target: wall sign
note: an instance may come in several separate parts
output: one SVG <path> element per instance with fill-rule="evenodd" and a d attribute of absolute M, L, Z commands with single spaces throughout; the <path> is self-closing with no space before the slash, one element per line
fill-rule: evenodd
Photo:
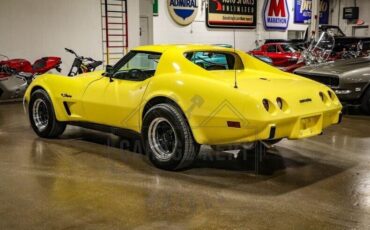
<path fill-rule="evenodd" d="M 153 0 L 153 16 L 158 16 L 159 15 L 158 12 L 158 8 L 159 10 L 158 5 L 158 0 Z"/>
<path fill-rule="evenodd" d="M 352 20 L 360 19 L 359 18 L 359 7 L 344 7 L 343 10 L 343 19 Z"/>
<path fill-rule="evenodd" d="M 196 17 L 198 12 L 198 8 L 199 4 L 198 5 L 198 0 L 167 0 L 167 4 L 169 12 L 174 21 L 180 25 L 181 25 L 185 26 L 190 24 L 194 21 Z"/>
<path fill-rule="evenodd" d="M 264 24 L 266 30 L 284 30 L 284 31 L 288 28 L 290 16 L 288 5 L 286 0 L 265 0 L 265 4 L 263 10 L 264 10 L 263 14 L 263 18 Z"/>
<path fill-rule="evenodd" d="M 257 20 L 257 0 L 208 0 L 208 5 L 206 15 L 206 22 L 208 27 L 213 28 L 255 28 Z"/>
<path fill-rule="evenodd" d="M 296 0 L 294 4 L 294 23 L 300 23 L 307 24 L 311 23 L 312 7 L 312 0 Z M 329 0 L 320 0 L 320 19 L 319 23 L 322 24 L 328 24 L 329 22 Z"/>

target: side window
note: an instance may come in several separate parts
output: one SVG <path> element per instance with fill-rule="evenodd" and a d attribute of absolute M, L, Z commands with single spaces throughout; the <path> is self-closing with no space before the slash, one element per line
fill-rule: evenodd
<path fill-rule="evenodd" d="M 186 53 L 185 56 L 188 60 L 201 67 L 205 69 L 210 71 L 219 70 L 225 70 L 244 69 L 242 62 L 240 58 L 237 54 L 225 52 L 202 51 L 200 51 L 196 52 Z"/>
<path fill-rule="evenodd" d="M 120 79 L 130 80 L 137 81 L 144 80 L 150 77 L 154 76 L 156 70 L 158 65 L 161 54 L 156 53 L 136 52 L 131 52 L 125 57 L 115 66 L 115 70 L 114 77 Z"/>
<path fill-rule="evenodd" d="M 283 51 L 286 52 L 295 52 L 298 50 L 294 50 L 296 49 L 292 46 L 290 45 L 282 45 L 280 46 Z"/>
<path fill-rule="evenodd" d="M 276 53 L 277 51 L 276 45 L 270 45 L 269 47 L 268 45 L 267 52 L 272 53 Z"/>

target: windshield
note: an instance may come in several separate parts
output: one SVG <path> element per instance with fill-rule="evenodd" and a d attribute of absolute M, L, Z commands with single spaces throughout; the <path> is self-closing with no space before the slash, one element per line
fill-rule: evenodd
<path fill-rule="evenodd" d="M 288 44 L 282 44 L 281 47 L 284 52 L 297 52 L 298 50 L 298 48 L 292 45 Z"/>
<path fill-rule="evenodd" d="M 122 59 L 114 66 L 114 72 L 113 76 L 116 78 L 130 80 L 143 80 L 154 75 L 156 71 L 159 61 L 162 55 L 158 53 L 149 52 L 133 51 L 128 54 Z"/>
<path fill-rule="evenodd" d="M 345 37 L 345 35 L 341 30 L 339 27 L 328 27 L 330 28 L 325 28 L 325 30 L 324 31 L 322 30 L 319 31 L 321 32 L 325 32 L 332 36 L 337 37 Z"/>
<path fill-rule="evenodd" d="M 131 59 L 125 63 L 122 67 L 120 67 L 119 71 L 123 71 L 126 70 L 126 71 L 134 69 L 147 70 L 156 70 L 159 60 L 160 56 L 159 54 L 145 53 L 138 52 L 133 55 Z"/>
<path fill-rule="evenodd" d="M 244 69 L 244 67 L 241 58 L 236 53 L 226 52 L 203 51 L 198 51 L 196 52 L 190 52 L 185 54 L 185 56 L 188 60 L 197 65 L 208 71 L 223 70 L 240 70 Z"/>
<path fill-rule="evenodd" d="M 333 36 L 325 32 L 323 32 L 320 37 L 318 41 L 312 40 L 312 41 L 309 47 L 303 53 L 299 62 L 304 61 L 306 62 L 306 65 L 317 64 L 323 63 L 327 62 L 331 54 L 335 44 L 335 40 Z"/>

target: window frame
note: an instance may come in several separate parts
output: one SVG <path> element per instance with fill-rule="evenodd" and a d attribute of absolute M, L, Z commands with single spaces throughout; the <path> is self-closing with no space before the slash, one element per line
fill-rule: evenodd
<path fill-rule="evenodd" d="M 206 71 L 217 71 L 215 70 L 208 70 L 198 65 L 186 56 L 190 55 L 191 53 L 193 57 L 196 53 L 206 53 L 208 52 L 218 54 L 224 54 L 226 59 L 227 61 L 227 59 L 226 55 L 230 55 L 234 56 L 234 67 L 231 69 L 225 69 L 225 71 L 231 71 L 244 70 L 245 68 L 245 66 L 242 57 L 236 52 L 227 51 L 217 50 L 190 50 L 192 51 L 187 51 L 183 53 L 184 58 L 188 61 L 194 65 L 199 67 L 205 70 Z M 236 68 L 237 62 L 237 57 L 240 61 L 240 68 Z M 216 65 L 217 65 L 217 63 L 213 63 Z M 228 63 L 225 64 L 229 65 Z M 220 66 L 222 65 L 221 63 Z"/>
<path fill-rule="evenodd" d="M 114 70 L 110 73 L 110 77 L 114 78 L 115 79 L 131 81 L 143 81 L 147 79 L 155 76 L 157 71 L 160 60 L 162 57 L 163 53 L 158 52 L 146 51 L 142 51 L 135 50 L 131 51 L 127 54 L 114 65 L 112 69 Z M 136 56 L 138 54 L 159 55 L 160 57 L 158 60 L 158 64 L 153 75 L 154 76 L 149 77 L 145 79 L 140 80 L 126 79 L 116 78 L 115 76 L 123 66 L 124 66 Z"/>

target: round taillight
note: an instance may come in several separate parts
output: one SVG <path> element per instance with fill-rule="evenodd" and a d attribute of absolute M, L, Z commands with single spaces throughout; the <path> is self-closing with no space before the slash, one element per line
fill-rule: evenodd
<path fill-rule="evenodd" d="M 328 96 L 329 94 L 330 99 L 334 100 L 335 98 L 332 92 L 330 91 L 328 91 Z"/>
<path fill-rule="evenodd" d="M 325 102 L 325 98 L 324 93 L 320 92 L 319 94 L 322 101 Z"/>
<path fill-rule="evenodd" d="M 268 100 L 267 99 L 263 99 L 262 104 L 263 102 L 264 107 L 266 110 L 267 111 L 271 110 L 270 109 L 270 105 Z"/>
<path fill-rule="evenodd" d="M 279 96 L 276 101 L 277 101 L 278 108 L 279 107 L 282 111 L 283 107 L 283 101 Z"/>

